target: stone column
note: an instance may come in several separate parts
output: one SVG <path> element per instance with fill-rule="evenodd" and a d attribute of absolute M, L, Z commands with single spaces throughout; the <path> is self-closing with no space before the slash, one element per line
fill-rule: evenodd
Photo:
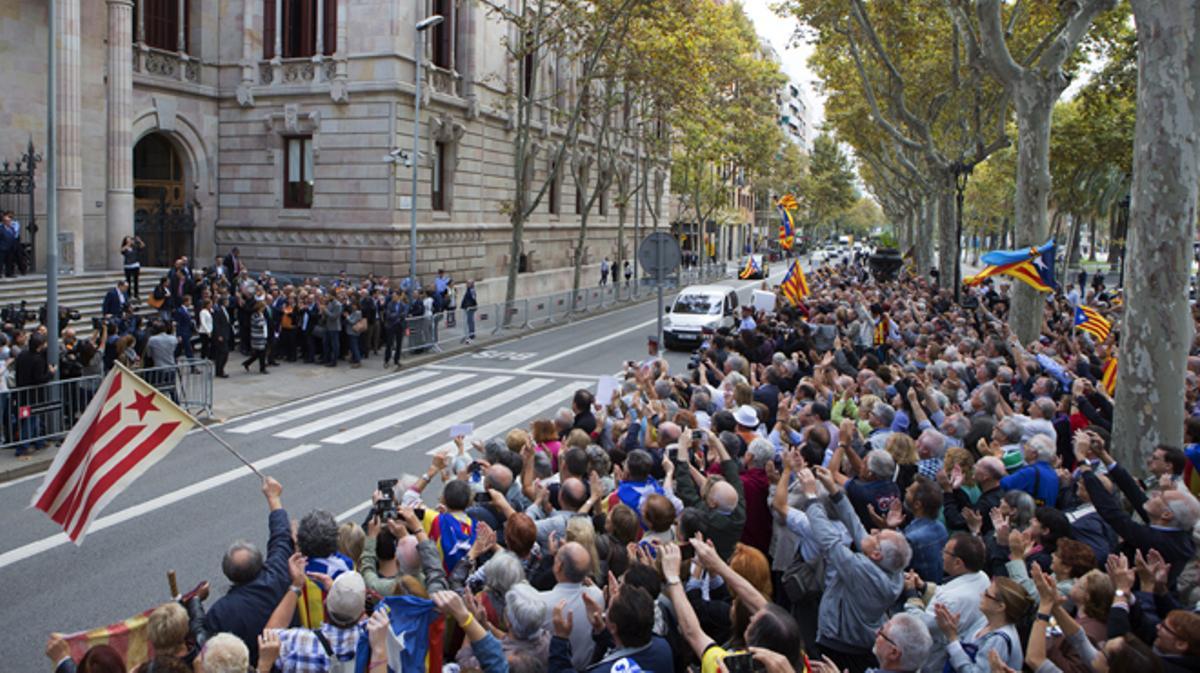
<path fill-rule="evenodd" d="M 59 64 L 57 88 L 58 96 L 57 126 L 58 142 L 56 150 L 58 165 L 58 183 L 59 231 L 63 234 L 70 233 L 74 235 L 74 249 L 60 251 L 60 268 L 70 267 L 75 274 L 83 271 L 84 234 L 83 229 L 81 116 L 81 23 L 80 0 L 54 0 L 59 2 L 58 22 L 58 46 Z M 58 245 L 57 241 L 46 240 L 46 245 Z"/>
<path fill-rule="evenodd" d="M 178 25 L 177 50 L 182 54 L 187 52 L 187 35 L 188 19 L 186 11 L 187 9 L 187 4 L 186 0 L 178 0 Z M 111 35 L 111 25 L 110 27 L 110 37 Z"/>
<path fill-rule="evenodd" d="M 120 269 L 123 261 L 119 251 L 120 242 L 124 236 L 133 234 L 134 214 L 133 201 L 132 72 L 131 51 L 132 43 L 131 26 L 132 0 L 107 0 L 108 17 L 107 78 L 107 169 L 106 210 L 107 256 L 109 269 Z"/>

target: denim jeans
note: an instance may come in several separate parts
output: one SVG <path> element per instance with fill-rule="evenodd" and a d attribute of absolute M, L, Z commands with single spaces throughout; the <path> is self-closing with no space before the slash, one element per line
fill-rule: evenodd
<path fill-rule="evenodd" d="M 326 329 L 324 339 L 324 348 L 325 364 L 335 366 L 340 356 L 340 332 L 335 329 Z"/>
<path fill-rule="evenodd" d="M 361 361 L 361 353 L 360 346 L 361 334 L 348 334 L 347 336 L 350 354 L 351 356 L 351 362 L 356 364 Z"/>
<path fill-rule="evenodd" d="M 474 339 L 475 337 L 475 320 L 476 308 L 469 308 L 465 310 L 466 315 L 467 333 L 467 338 Z"/>

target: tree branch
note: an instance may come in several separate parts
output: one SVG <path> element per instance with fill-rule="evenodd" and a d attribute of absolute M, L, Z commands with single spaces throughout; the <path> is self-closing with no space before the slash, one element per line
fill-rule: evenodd
<path fill-rule="evenodd" d="M 980 47 L 983 58 L 1000 81 L 1009 87 L 1016 87 L 1025 71 L 1013 58 L 1008 48 L 1002 27 L 1001 0 L 978 0 L 976 4 L 981 36 Z"/>
<path fill-rule="evenodd" d="M 1044 71 L 1049 71 L 1061 69 L 1072 52 L 1086 34 L 1095 18 L 1099 14 L 1116 6 L 1116 0 L 1081 0 L 1075 12 L 1067 18 L 1065 29 L 1060 33 L 1059 38 L 1042 56 L 1038 64 Z"/>

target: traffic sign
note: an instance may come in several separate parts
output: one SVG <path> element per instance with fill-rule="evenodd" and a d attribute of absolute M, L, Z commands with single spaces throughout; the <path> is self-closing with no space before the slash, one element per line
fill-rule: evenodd
<path fill-rule="evenodd" d="M 647 236 L 640 245 L 638 251 L 638 260 L 644 270 L 660 281 L 675 273 L 682 261 L 682 256 L 679 244 L 675 238 L 666 232 L 654 232 Z"/>

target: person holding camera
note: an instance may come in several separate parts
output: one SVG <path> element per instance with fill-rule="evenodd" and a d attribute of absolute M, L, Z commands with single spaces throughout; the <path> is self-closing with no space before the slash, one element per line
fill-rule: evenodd
<path fill-rule="evenodd" d="M 123 266 L 125 281 L 131 289 L 133 296 L 139 296 L 140 260 L 140 251 L 145 248 L 145 244 L 139 236 L 126 236 L 121 240 L 120 253 L 123 259 Z"/>

